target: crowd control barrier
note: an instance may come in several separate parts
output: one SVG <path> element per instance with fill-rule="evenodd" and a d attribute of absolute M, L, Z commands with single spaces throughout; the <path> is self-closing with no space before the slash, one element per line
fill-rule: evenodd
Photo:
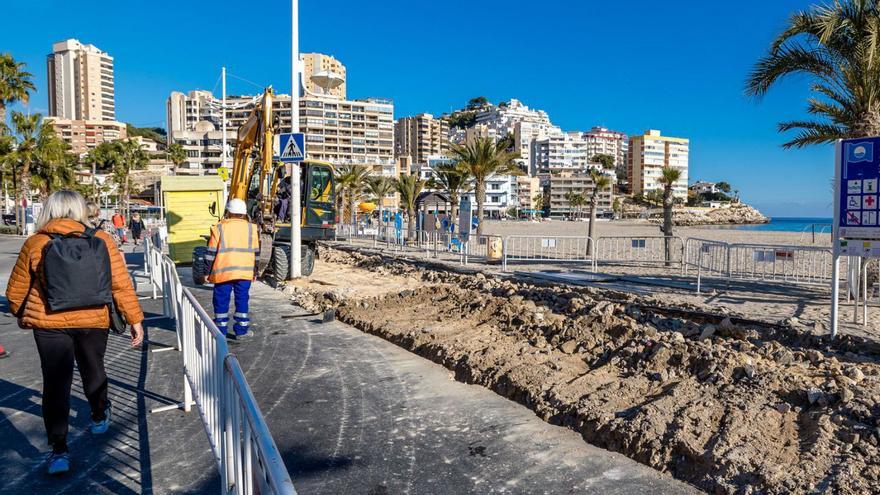
<path fill-rule="evenodd" d="M 586 264 L 591 270 L 596 271 L 596 258 L 589 253 L 593 240 L 588 237 L 564 236 L 506 236 L 503 242 L 503 271 L 507 271 L 509 263 L 569 263 Z"/>
<path fill-rule="evenodd" d="M 296 495 L 295 489 L 280 454 L 237 360 L 229 351 L 225 338 L 191 292 L 182 285 L 174 263 L 152 243 L 146 242 L 145 247 L 145 269 L 156 293 L 162 291 L 164 314 L 175 321 L 178 345 L 183 359 L 183 399 L 181 403 L 155 408 L 152 413 L 175 409 L 191 412 L 192 405 L 196 405 L 210 444 L 221 478 L 223 493 L 237 495 L 263 494 Z"/>
<path fill-rule="evenodd" d="M 595 256 L 598 262 L 610 264 L 627 265 L 654 265 L 659 264 L 669 266 L 682 266 L 684 254 L 684 241 L 681 237 L 651 236 L 601 236 L 596 239 L 595 246 Z"/>

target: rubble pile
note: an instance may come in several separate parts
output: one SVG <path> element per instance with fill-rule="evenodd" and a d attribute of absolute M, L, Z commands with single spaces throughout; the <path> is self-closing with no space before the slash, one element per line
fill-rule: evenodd
<path fill-rule="evenodd" d="M 481 384 L 529 407 L 545 420 L 578 430 L 588 442 L 620 453 L 714 493 L 870 493 L 880 490 L 880 368 L 872 357 L 836 350 L 821 339 L 800 334 L 783 325 L 773 331 L 736 324 L 728 318 L 712 323 L 661 315 L 645 309 L 644 301 L 636 296 L 595 289 L 535 285 L 508 279 L 445 272 L 377 256 L 323 249 L 322 260 L 389 275 L 419 278 L 423 286 L 374 297 L 358 297 L 356 290 L 302 286 L 290 292 L 295 302 L 314 312 L 335 306 L 340 320 L 387 339 L 450 368 L 460 380 Z"/>

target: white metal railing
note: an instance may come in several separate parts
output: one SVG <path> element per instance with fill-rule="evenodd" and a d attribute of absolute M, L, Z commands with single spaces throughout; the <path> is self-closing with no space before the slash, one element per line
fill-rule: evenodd
<path fill-rule="evenodd" d="M 798 284 L 819 285 L 829 285 L 831 281 L 832 263 L 832 253 L 830 248 L 809 246 L 773 245 L 736 243 L 729 245 L 729 260 L 728 275 L 733 279 L 773 281 Z"/>
<path fill-rule="evenodd" d="M 728 243 L 718 241 L 696 238 L 688 238 L 685 243 L 685 248 L 683 272 L 685 276 L 690 268 L 697 269 L 696 291 L 701 293 L 701 283 L 704 276 L 729 279 L 729 258 L 730 252 Z"/>
<path fill-rule="evenodd" d="M 684 256 L 684 241 L 681 237 L 651 236 L 601 236 L 596 239 L 595 246 L 595 257 L 600 263 L 631 265 L 662 264 L 669 266 L 681 266 Z"/>
<path fill-rule="evenodd" d="M 155 408 L 151 413 L 180 408 L 189 413 L 193 404 L 197 405 L 223 484 L 223 493 L 236 495 L 265 494 L 295 495 L 295 489 L 276 445 L 236 358 L 229 352 L 225 337 L 189 290 L 182 285 L 174 263 L 169 257 L 161 254 L 157 265 L 155 254 L 159 250 L 145 242 L 145 265 L 150 274 L 151 284 L 155 273 L 161 278 L 159 286 L 163 297 L 163 313 L 176 321 L 178 346 L 183 358 L 184 397 L 182 403 Z"/>
<path fill-rule="evenodd" d="M 503 256 L 502 270 L 506 271 L 509 263 L 555 263 L 559 262 L 578 263 L 585 263 L 591 270 L 596 271 L 596 258 L 589 254 L 590 245 L 594 242 L 590 237 L 568 236 L 517 236 L 504 237 L 502 252 Z"/>

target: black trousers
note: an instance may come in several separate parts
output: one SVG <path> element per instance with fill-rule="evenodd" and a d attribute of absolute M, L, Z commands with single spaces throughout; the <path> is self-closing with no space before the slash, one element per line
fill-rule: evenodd
<path fill-rule="evenodd" d="M 55 452 L 66 452 L 71 389 L 74 360 L 79 368 L 85 394 L 90 406 L 92 420 L 97 421 L 105 419 L 105 410 L 109 404 L 108 395 L 108 382 L 104 367 L 104 359 L 108 338 L 108 329 L 34 329 L 34 336 L 41 362 L 43 385 L 42 413 L 49 442 Z"/>

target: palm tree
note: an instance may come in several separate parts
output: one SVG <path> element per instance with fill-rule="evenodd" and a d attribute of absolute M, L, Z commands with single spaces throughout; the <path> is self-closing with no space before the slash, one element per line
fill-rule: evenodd
<path fill-rule="evenodd" d="M 408 239 L 414 238 L 416 224 L 415 219 L 416 207 L 415 203 L 425 185 L 425 181 L 420 180 L 417 175 L 405 175 L 395 179 L 395 186 L 399 195 L 401 205 L 407 214 L 408 224 Z"/>
<path fill-rule="evenodd" d="M 590 169 L 589 174 L 593 183 L 593 189 L 589 199 L 590 209 L 590 216 L 588 228 L 588 237 L 589 237 L 587 254 L 592 256 L 593 246 L 594 224 L 596 219 L 599 195 L 601 191 L 610 187 L 612 182 L 611 177 L 595 169 Z"/>
<path fill-rule="evenodd" d="M 178 168 L 184 163 L 186 162 L 188 157 L 186 151 L 181 144 L 177 143 L 172 143 L 167 149 L 165 153 L 166 159 L 174 164 L 175 168 L 175 173 L 177 173 Z"/>
<path fill-rule="evenodd" d="M 16 62 L 9 53 L 2 53 L 0 56 L 0 123 L 5 123 L 7 106 L 17 101 L 26 103 L 29 98 L 29 93 L 35 89 L 35 87 L 31 80 L 32 75 L 24 69 L 25 64 L 22 62 Z"/>
<path fill-rule="evenodd" d="M 396 191 L 395 183 L 391 178 L 384 176 L 373 176 L 367 178 L 367 189 L 369 193 L 376 197 L 379 211 L 379 226 L 383 226 L 384 214 L 384 198 Z"/>
<path fill-rule="evenodd" d="M 667 166 L 661 169 L 661 175 L 658 181 L 663 187 L 663 233 L 665 238 L 664 242 L 665 246 L 665 255 L 666 265 L 669 266 L 671 259 L 671 240 L 673 233 L 673 206 L 674 202 L 673 195 L 673 188 L 675 184 L 680 178 L 682 173 L 681 169 L 672 168 Z"/>
<path fill-rule="evenodd" d="M 149 162 L 149 158 L 147 154 L 137 142 L 130 140 L 114 142 L 118 149 L 118 159 L 114 165 L 112 173 L 114 181 L 117 186 L 117 191 L 120 197 L 121 206 L 125 216 L 130 216 L 130 196 L 133 188 L 132 171 L 146 168 Z"/>
<path fill-rule="evenodd" d="M 55 134 L 51 125 L 45 125 L 46 129 L 39 135 L 37 146 L 36 160 L 33 164 L 31 172 L 31 179 L 34 186 L 39 189 L 42 200 L 54 191 L 67 188 L 72 188 L 76 183 L 75 167 L 78 160 L 76 156 L 68 154 L 69 146 Z"/>
<path fill-rule="evenodd" d="M 336 179 L 340 200 L 340 204 L 344 207 L 347 199 L 351 224 L 356 225 L 356 213 L 357 201 L 362 198 L 365 190 L 366 181 L 370 174 L 370 169 L 363 165 L 344 165 L 336 169 L 337 176 Z M 340 217 L 344 219 L 344 212 L 340 209 Z"/>
<path fill-rule="evenodd" d="M 584 203 L 584 198 L 578 191 L 569 190 L 563 196 L 566 201 L 569 205 L 569 211 L 570 219 L 575 220 L 579 217 L 580 213 L 580 208 Z"/>
<path fill-rule="evenodd" d="M 18 172 L 20 183 L 20 193 L 16 200 L 17 208 L 17 224 L 19 228 L 19 233 L 25 233 L 25 225 L 18 207 L 27 207 L 31 190 L 31 169 L 41 159 L 40 143 L 45 143 L 44 135 L 55 134 L 51 124 L 47 122 L 41 122 L 41 114 L 28 115 L 14 111 L 11 115 L 12 128 L 16 139 L 14 151 L 9 158 L 14 170 Z"/>
<path fill-rule="evenodd" d="M 456 163 L 456 167 L 473 179 L 476 194 L 478 226 L 477 235 L 482 235 L 483 227 L 483 219 L 487 179 L 494 175 L 522 175 L 522 171 L 517 166 L 514 161 L 519 155 L 506 149 L 508 144 L 505 139 L 496 143 L 491 138 L 479 138 L 462 145 L 455 144 L 451 146 L 450 152 Z"/>
<path fill-rule="evenodd" d="M 432 170 L 432 175 L 428 182 L 428 187 L 445 192 L 449 198 L 451 204 L 450 225 L 458 225 L 458 210 L 460 198 L 462 194 L 466 194 L 472 190 L 472 185 L 467 174 L 460 169 L 453 165 L 444 165 Z"/>
<path fill-rule="evenodd" d="M 543 211 L 545 204 L 545 198 L 543 194 L 538 194 L 533 197 L 533 210 L 538 211 L 544 212 Z"/>
<path fill-rule="evenodd" d="M 783 146 L 788 148 L 833 142 L 838 139 L 880 135 L 880 7 L 875 0 L 837 0 L 826 5 L 812 7 L 808 10 L 796 13 L 790 18 L 788 27 L 771 44 L 768 54 L 757 62 L 746 82 L 746 94 L 760 98 L 778 81 L 788 76 L 800 74 L 808 76 L 814 96 L 807 101 L 807 109 L 817 120 L 783 122 L 778 125 L 779 131 L 800 130 L 798 134 Z"/>

